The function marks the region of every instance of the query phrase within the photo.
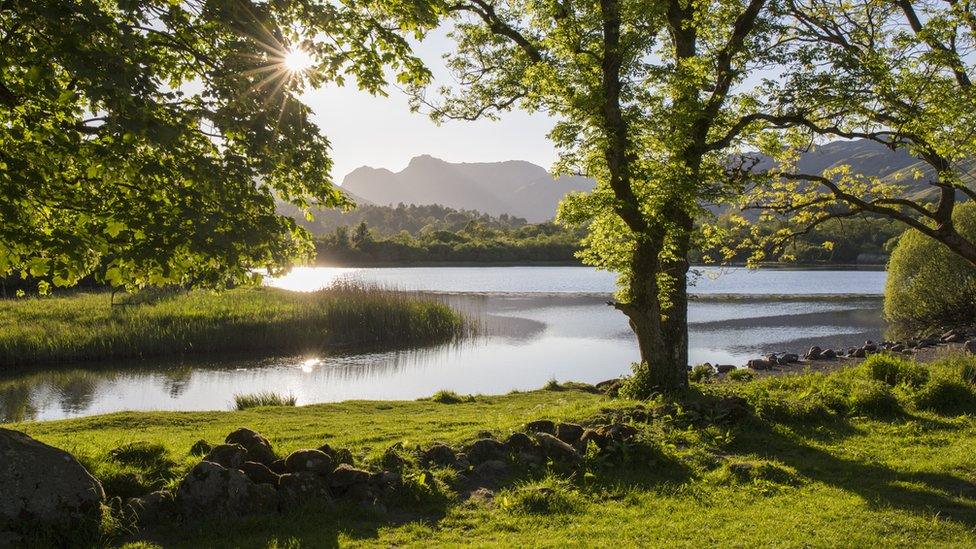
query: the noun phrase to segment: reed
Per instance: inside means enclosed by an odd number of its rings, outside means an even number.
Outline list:
[[[286,396],[270,391],[263,391],[259,392],[246,394],[236,394],[234,397],[235,410],[245,410],[250,408],[266,406],[295,406],[297,401],[295,396],[290,394]]]
[[[219,293],[194,291],[112,304],[109,293],[96,293],[0,300],[0,367],[27,366],[38,364],[218,352],[271,353],[311,353],[408,348],[460,339],[467,329],[466,321],[448,306],[423,296],[352,283],[343,283],[328,289],[306,294],[271,288],[242,288]]]

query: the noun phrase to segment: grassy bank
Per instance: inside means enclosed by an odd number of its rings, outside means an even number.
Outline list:
[[[269,517],[148,534],[153,544],[169,547],[316,547],[337,545],[402,546],[474,545],[479,546],[718,546],[839,547],[912,546],[969,547],[976,545],[976,402],[971,377],[976,361],[951,357],[922,367],[909,362],[879,360],[840,372],[696,385],[680,402],[656,401],[646,404],[654,419],[633,424],[643,431],[641,446],[622,448],[620,460],[586,459],[583,473],[573,476],[545,469],[519,473],[489,500],[461,502],[450,487],[450,475],[434,475],[441,499],[405,509],[371,510],[312,506]],[[137,469],[132,473],[158,476],[164,486],[196,460],[187,451],[197,438],[216,442],[236,427],[247,426],[268,436],[279,453],[323,443],[351,448],[358,463],[377,463],[385,448],[400,441],[408,448],[437,441],[460,443],[487,429],[501,436],[536,418],[583,421],[604,409],[626,409],[636,403],[554,386],[548,390],[494,397],[456,398],[406,402],[355,402],[303,407],[279,407],[215,413],[126,413],[64,421],[9,425],[44,441],[77,453],[108,486],[125,486],[115,455],[132,451],[133,444],[158,445],[170,474]],[[741,419],[713,413],[709,403],[730,395],[742,397],[752,412]]]
[[[198,291],[112,305],[108,293],[78,294],[69,296],[0,300],[0,368],[46,363],[126,358],[191,353],[230,352],[291,353],[407,347],[451,340],[462,334],[464,327],[461,317],[445,305],[403,293],[353,285],[346,285],[311,293],[297,293],[269,288],[237,289],[221,293]]]

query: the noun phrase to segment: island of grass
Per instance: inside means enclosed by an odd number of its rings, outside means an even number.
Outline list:
[[[419,346],[449,341],[460,337],[466,329],[464,319],[446,305],[414,294],[345,283],[318,292],[300,293],[265,287],[235,289],[223,292],[196,291],[136,296],[120,302],[108,293],[79,293],[61,296],[0,300],[0,368],[43,364],[200,353],[310,353],[330,351],[366,351]]]
[[[596,417],[621,416],[638,433],[627,443],[597,453],[591,445],[578,467],[512,465],[512,472],[490,491],[466,497],[461,487],[468,473],[409,460],[402,473],[407,492],[380,505],[316,502],[270,515],[178,524],[140,531],[106,520],[101,543],[146,547],[497,546],[594,546],[707,547],[711,546],[844,547],[910,546],[969,547],[976,545],[976,359],[951,355],[925,365],[881,354],[863,364],[834,372],[695,384],[687,394],[642,402],[610,397],[583,386],[550,384],[546,390],[497,396],[446,396],[410,402],[350,402],[299,407],[266,407],[237,412],[121,413],[62,421],[4,425],[74,454],[102,481],[108,494],[124,497],[159,489],[172,489],[201,456],[189,453],[198,439],[219,444],[228,433],[245,425],[267,437],[279,455],[324,444],[350,449],[357,467],[383,470],[386,450],[397,443],[403,456],[441,441],[457,448],[488,432],[501,440],[537,419],[586,424]],[[729,414],[715,402],[741,402],[744,413]]]

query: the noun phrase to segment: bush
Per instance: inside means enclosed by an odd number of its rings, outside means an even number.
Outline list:
[[[694,366],[688,376],[690,381],[695,382],[706,382],[710,380],[715,373],[713,367],[709,364],[699,364]]]
[[[932,411],[944,415],[959,415],[971,412],[976,408],[976,396],[968,383],[958,379],[941,376],[933,379],[920,390],[915,396],[915,404],[920,409]]]
[[[902,413],[902,408],[896,396],[885,382],[874,380],[855,380],[850,389],[849,400],[849,407],[851,413],[872,417],[891,417]]]
[[[976,268],[943,245],[915,230],[909,230],[902,235],[889,260],[887,281],[885,290],[884,313],[888,320],[913,326],[933,326],[942,324],[973,321],[976,305]],[[976,239],[976,203],[968,202],[958,206],[952,218],[959,232],[971,239]]]
[[[745,369],[738,368],[731,371],[727,374],[727,378],[733,381],[737,381],[744,382],[752,381],[754,377],[752,373]]]
[[[583,506],[581,497],[566,481],[553,477],[548,477],[538,482],[528,483],[517,486],[501,498],[502,504],[505,509],[515,513],[538,515],[565,514],[577,512]]]
[[[297,401],[296,397],[290,394],[286,396],[269,391],[264,391],[248,394],[234,394],[235,406],[237,410],[244,410],[249,408],[265,406],[295,406]]]
[[[862,365],[872,379],[883,382],[890,386],[905,385],[916,388],[925,384],[929,377],[929,371],[925,366],[914,361],[886,354],[876,354],[867,358]]]
[[[475,400],[474,396],[470,395],[460,395],[453,391],[439,390],[427,400],[443,404],[455,404],[467,402],[474,402]]]

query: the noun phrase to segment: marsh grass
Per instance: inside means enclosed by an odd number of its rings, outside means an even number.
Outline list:
[[[68,296],[0,300],[0,367],[26,366],[46,363],[219,352],[308,353],[342,350],[373,350],[410,347],[450,341],[462,337],[468,328],[465,320],[446,305],[417,295],[352,283],[343,283],[319,292],[299,293],[271,288],[242,288],[219,293],[200,291],[153,295],[151,299],[132,299],[125,304],[112,305],[109,293],[76,294]]]
[[[260,392],[234,395],[234,406],[236,410],[245,410],[250,408],[266,406],[295,406],[297,402],[296,396],[290,394],[286,396],[272,391],[262,391]]]
[[[453,391],[445,390],[439,390],[426,400],[443,404],[456,404],[469,402],[473,402],[477,399],[472,395],[461,395]]]

